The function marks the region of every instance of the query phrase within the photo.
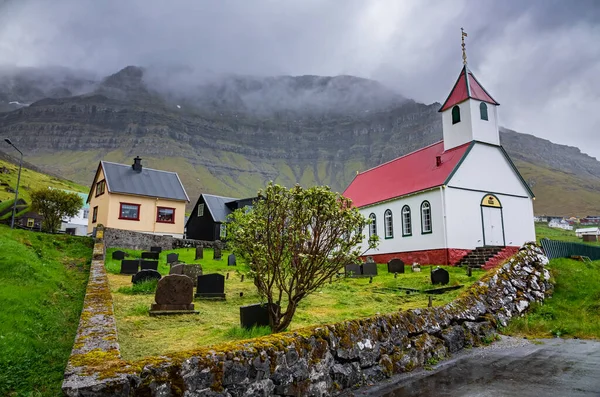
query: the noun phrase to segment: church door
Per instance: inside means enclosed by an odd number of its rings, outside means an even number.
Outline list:
[[[503,217],[501,204],[497,198],[493,195],[488,194],[483,199],[481,205],[482,223],[483,227],[484,243],[485,246],[504,246],[505,244],[504,238]]]

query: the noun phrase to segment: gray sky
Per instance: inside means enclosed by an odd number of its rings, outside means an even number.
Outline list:
[[[331,75],[348,74],[377,79],[409,98],[427,103],[444,101],[461,68],[460,26],[468,32],[467,47],[470,68],[500,105],[501,124],[511,129],[579,147],[585,152],[600,157],[600,0],[502,0],[212,0],[0,0],[0,65],[33,66],[59,65],[111,74],[127,65],[147,66],[180,64],[206,71],[264,75],[303,74]]]

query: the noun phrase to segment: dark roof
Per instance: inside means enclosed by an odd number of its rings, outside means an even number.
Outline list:
[[[228,215],[232,212],[230,208],[224,204],[235,201],[240,200],[239,198],[233,198],[229,197],[219,196],[208,194],[202,194],[205,203],[215,223],[216,222],[225,222]]]
[[[133,166],[103,161],[101,161],[101,165],[104,171],[105,179],[109,192],[114,193],[119,193],[160,198],[181,201],[190,201],[177,173],[173,172],[152,169],[143,167],[141,172],[135,172],[132,167]]]

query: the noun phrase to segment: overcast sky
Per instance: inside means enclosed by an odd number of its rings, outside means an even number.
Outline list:
[[[350,74],[379,80],[407,97],[426,103],[444,102],[461,68],[460,27],[468,31],[467,46],[469,66],[484,86],[500,104],[501,124],[512,129],[574,146],[600,159],[600,0],[438,0],[212,0],[0,0],[0,65],[33,66],[59,65],[111,74],[127,65],[143,66],[180,64],[207,71],[265,75],[327,75]]]

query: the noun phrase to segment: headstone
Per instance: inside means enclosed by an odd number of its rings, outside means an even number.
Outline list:
[[[369,263],[375,263],[375,262],[372,256],[367,256],[366,262]]]
[[[141,270],[154,270],[156,271],[158,267],[158,261],[150,260],[145,260],[143,259],[139,262],[141,262]]]
[[[112,259],[117,260],[121,260],[125,259],[125,257],[126,253],[118,250],[119,251],[114,251],[112,254]]]
[[[213,249],[213,259],[216,260],[221,260],[222,256],[222,251],[220,247],[220,246],[215,245],[215,246]]]
[[[183,275],[184,264],[179,264],[171,266],[169,273],[169,275],[175,274],[179,275]]]
[[[197,291],[195,296],[198,298],[209,299],[225,299],[224,287],[224,283],[225,279],[223,275],[214,273],[214,274],[201,275],[197,277]]]
[[[132,276],[132,282],[133,284],[137,284],[144,281],[153,280],[160,280],[161,276],[159,272],[155,270],[142,270]]]
[[[240,322],[242,328],[249,328],[261,326],[269,326],[269,321],[268,304],[259,304],[240,306]]]
[[[159,246],[152,246],[150,249],[151,252],[155,252],[160,254],[162,252],[162,248]]]
[[[377,274],[377,266],[375,262],[367,262],[362,264],[361,269],[362,267],[362,275],[365,276],[376,276]]]
[[[467,266],[467,275],[468,277],[472,277],[472,268],[469,266]]]
[[[412,266],[412,272],[421,272],[421,265],[418,263],[413,263]]]
[[[141,254],[141,258],[144,259],[158,260],[159,258],[159,253],[157,252],[142,252]]]
[[[149,313],[151,315],[159,315],[174,314],[199,313],[194,311],[193,296],[193,282],[189,277],[182,275],[167,275],[158,281],[155,297],[155,304],[152,304]]]
[[[440,284],[445,285],[449,283],[449,272],[444,269],[437,267],[436,269],[432,270],[431,275],[431,280],[432,284]]]
[[[392,258],[387,264],[388,269],[388,273],[405,273],[405,266],[403,261],[397,258]]]
[[[180,259],[178,259],[178,254],[176,253],[170,253],[169,255],[168,253],[166,260],[168,264],[176,262]]]
[[[196,247],[195,256],[195,260],[203,259],[203,247]]]
[[[236,260],[235,253],[234,255],[233,253],[228,256],[228,266],[236,266]]]
[[[348,277],[358,277],[362,275],[361,268],[362,267],[358,264],[347,264],[349,265],[345,265],[344,270],[345,268],[345,276]]]
[[[140,264],[140,260],[136,259],[137,260],[125,260],[125,259],[121,261],[121,268],[120,273],[123,274],[135,274],[138,272]]]
[[[187,276],[191,278],[193,282],[194,287],[197,287],[197,284],[198,276],[201,276],[203,273],[202,266],[199,264],[185,264],[183,268],[183,272],[182,274]]]

